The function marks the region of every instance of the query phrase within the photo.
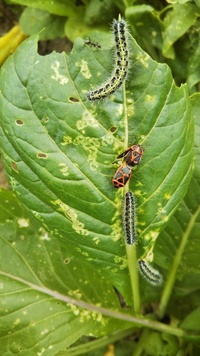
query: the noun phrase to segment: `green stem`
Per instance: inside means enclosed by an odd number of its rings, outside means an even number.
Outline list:
[[[138,315],[140,314],[140,300],[139,285],[139,281],[137,263],[137,258],[136,245],[127,245],[126,243],[126,250],[128,265],[129,272],[131,284],[132,293],[134,310],[135,314]]]
[[[147,339],[149,335],[150,331],[149,330],[145,328],[142,333],[139,339],[133,352],[132,356],[139,356],[143,354],[144,350],[144,346],[146,345]]]
[[[137,256],[136,245],[127,245],[126,243],[126,250],[128,265],[129,272],[131,285],[133,302],[133,306],[135,314],[138,315],[140,314],[140,302],[139,285],[139,281],[137,263]],[[128,117],[127,108],[126,95],[125,82],[123,85],[123,94],[124,112],[125,134],[125,138],[124,147],[126,150],[129,144],[128,140],[129,134]],[[124,190],[124,193],[128,191],[129,189],[129,184],[127,184]]]
[[[123,85],[123,105],[124,121],[125,138],[124,141],[124,148],[127,149],[129,142],[129,134],[128,117],[127,104],[126,97],[126,93],[125,82]]]
[[[168,303],[171,295],[172,295],[172,291],[175,281],[177,271],[181,261],[182,255],[183,253],[192,229],[194,225],[196,219],[200,211],[200,207],[199,207],[194,215],[192,215],[182,239],[179,247],[174,258],[169,275],[164,288],[159,307],[158,306],[157,314],[160,319],[164,316],[166,309]]]

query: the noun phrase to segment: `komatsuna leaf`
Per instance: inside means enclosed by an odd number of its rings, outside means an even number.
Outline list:
[[[0,190],[0,210],[6,213],[0,222],[0,249],[1,253],[0,264],[0,347],[2,355],[10,354],[33,355],[39,354],[48,355],[55,355],[59,351],[64,350],[83,335],[93,335],[97,337],[116,329],[118,322],[86,308],[81,308],[64,300],[66,296],[79,301],[116,310],[120,305],[112,287],[104,277],[98,274],[95,270],[83,265],[82,262],[72,256],[61,247],[58,240],[44,229],[33,216],[29,215],[19,203],[12,191]],[[123,324],[121,320],[119,327],[123,330]]]
[[[86,100],[87,91],[107,79],[113,66],[113,49],[97,50],[86,45],[78,38],[70,55],[53,53],[42,58],[37,52],[37,37],[31,37],[21,45],[2,68],[0,81],[1,85],[0,105],[1,109],[1,145],[5,166],[11,187],[18,195],[21,202],[32,211],[48,230],[54,234],[70,253],[88,263],[109,279],[126,297],[130,296],[130,285],[121,224],[121,201],[124,189],[115,190],[110,180],[119,164],[113,164],[117,155],[134,143],[141,143],[145,151],[143,159],[133,174],[128,188],[135,193],[137,201],[138,240],[141,248],[140,255],[146,254],[153,245],[158,234],[162,230],[184,196],[190,180],[192,168],[193,127],[188,99],[187,86],[175,87],[168,65],[155,63],[130,37],[131,64],[124,98],[120,89],[109,98],[99,103],[91,103]]]

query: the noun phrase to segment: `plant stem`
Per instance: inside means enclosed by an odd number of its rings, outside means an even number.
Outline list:
[[[135,314],[138,315],[140,314],[140,302],[139,285],[139,281],[137,263],[137,256],[136,245],[127,245],[126,243],[126,250],[130,279],[132,292],[133,304]],[[129,144],[128,140],[129,134],[128,118],[127,107],[126,97],[125,82],[123,85],[123,94],[124,116],[125,134],[125,138],[124,147],[126,150]],[[124,193],[128,191],[129,189],[129,184],[127,184],[124,190]]]
[[[128,143],[129,133],[128,119],[127,104],[126,99],[126,95],[125,82],[123,85],[123,104],[124,120],[124,125],[125,135],[124,144],[124,148],[127,149],[129,142]]]
[[[136,315],[139,315],[140,313],[140,302],[139,285],[139,281],[137,265],[137,258],[136,245],[127,245],[126,243],[126,251],[128,263],[128,267],[130,276],[131,285],[133,301],[134,311]]]
[[[192,215],[190,220],[187,226],[187,228],[184,234],[183,235],[179,248],[178,248],[172,264],[170,272],[164,288],[159,307],[158,306],[157,314],[160,319],[164,316],[166,309],[168,303],[171,295],[172,295],[172,291],[174,284],[178,267],[179,267],[183,253],[192,229],[194,225],[196,219],[200,211],[200,207],[199,207],[194,215]]]
[[[146,344],[146,342],[150,332],[149,330],[145,328],[142,333],[139,339],[133,352],[132,356],[138,356],[142,355],[144,351],[144,347]]]

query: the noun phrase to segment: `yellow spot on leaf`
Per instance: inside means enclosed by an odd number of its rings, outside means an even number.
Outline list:
[[[52,79],[58,82],[62,85],[67,84],[69,80],[68,78],[64,76],[59,73],[60,63],[61,62],[55,61],[56,62],[51,65],[51,68],[54,74],[52,75],[51,76]]]
[[[88,67],[88,64],[87,63],[83,58],[80,65],[80,70],[82,74],[86,79],[90,79],[92,76]]]
[[[29,219],[28,219],[20,218],[22,219],[18,219],[18,224],[20,228],[27,227],[29,226]]]

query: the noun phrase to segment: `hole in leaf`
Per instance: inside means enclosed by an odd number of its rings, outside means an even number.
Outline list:
[[[112,127],[109,129],[111,130],[109,131],[114,133],[117,129],[117,127]]]
[[[73,45],[68,39],[64,38],[63,39],[59,38],[60,39],[47,40],[43,40],[39,41],[38,46],[38,53],[43,56],[45,56],[53,52],[54,50],[59,53],[65,52],[68,53],[70,52],[73,46]],[[63,27],[65,23],[65,18],[62,19],[61,18],[59,23],[62,23],[63,21]]]
[[[45,158],[45,159],[49,156],[47,154],[43,153],[39,153],[37,154],[38,158]]]
[[[68,258],[67,257],[64,261],[65,265],[66,264],[70,263],[70,259]]]
[[[16,122],[17,125],[23,125],[24,123],[21,119],[17,119]]]
[[[72,97],[71,98],[70,96],[69,101],[74,102],[79,102],[79,99]]]
[[[11,164],[12,169],[16,171],[18,174],[18,169],[17,165],[13,160]]]

